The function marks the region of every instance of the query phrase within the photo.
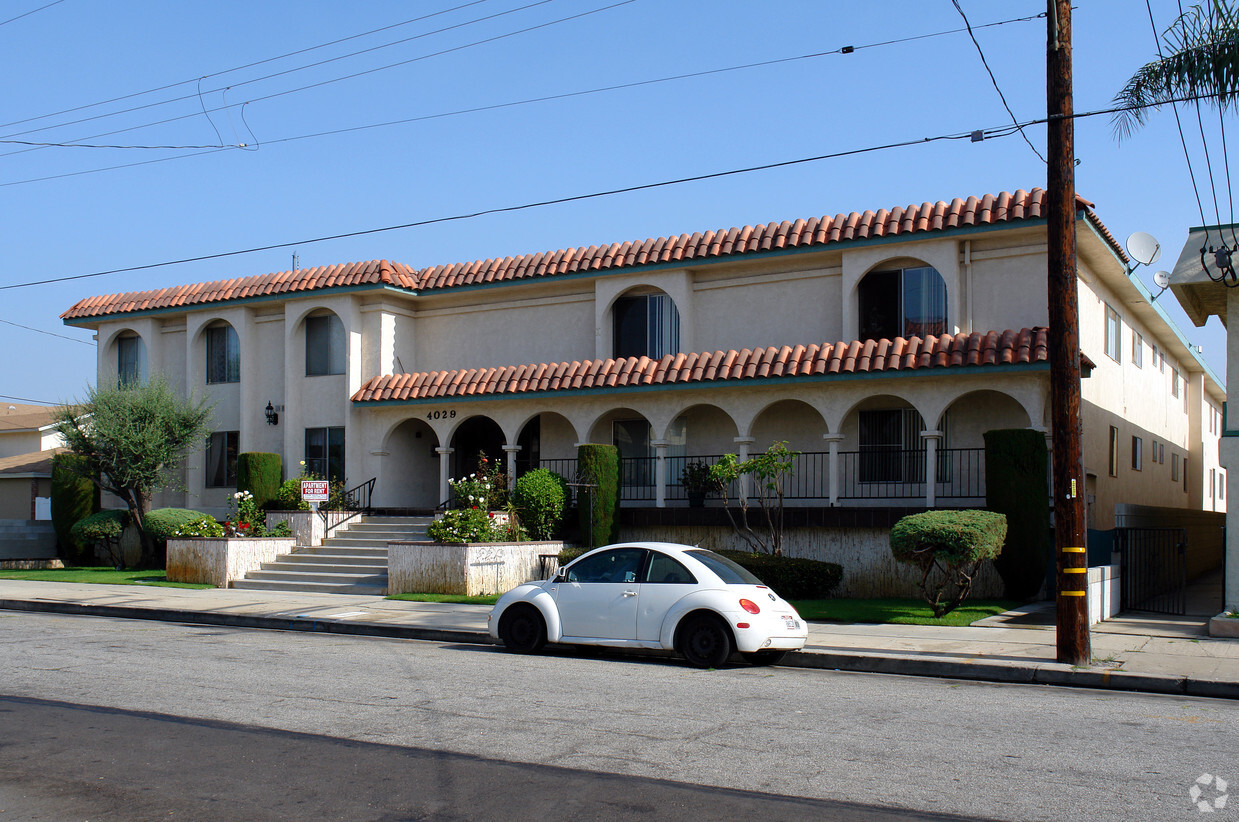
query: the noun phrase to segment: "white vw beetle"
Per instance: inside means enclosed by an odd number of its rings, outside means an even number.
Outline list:
[[[582,555],[545,581],[522,584],[500,597],[488,618],[489,634],[515,653],[536,653],[546,642],[677,651],[696,667],[718,667],[736,650],[751,663],[774,664],[788,651],[801,649],[807,640],[807,627],[794,608],[747,570],[723,556],[702,548],[668,543],[640,542],[604,546]]]

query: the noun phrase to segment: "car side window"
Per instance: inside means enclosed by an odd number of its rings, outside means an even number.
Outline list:
[[[644,557],[644,550],[639,548],[621,548],[600,553],[572,564],[567,570],[568,582],[593,583],[616,583],[635,582]]]
[[[697,581],[685,566],[672,557],[656,552],[652,552],[644,581],[648,583],[669,584],[695,584]]]

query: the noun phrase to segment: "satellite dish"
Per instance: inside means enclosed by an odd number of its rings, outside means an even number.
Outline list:
[[[1158,270],[1153,276],[1154,283],[1161,289],[1166,289],[1169,284],[1169,279],[1170,275],[1169,272],[1162,270]]]
[[[1134,232],[1128,237],[1126,245],[1129,255],[1140,264],[1150,265],[1158,260],[1161,254],[1160,243],[1150,234],[1143,232]]]

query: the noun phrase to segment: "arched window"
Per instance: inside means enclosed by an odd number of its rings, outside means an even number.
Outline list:
[[[945,284],[940,274],[931,266],[872,271],[863,278],[858,288],[859,328],[861,340],[938,336],[947,332],[947,297]]]
[[[648,356],[654,360],[678,351],[680,346],[680,317],[674,302],[667,294],[656,292],[645,294],[630,295],[618,298],[613,306],[613,354],[615,358]]]
[[[140,336],[131,333],[120,337],[117,341],[117,370],[119,383],[123,386],[140,384],[146,380],[147,374],[147,354],[145,344]]]
[[[218,322],[209,326],[206,331],[206,383],[236,383],[240,381],[239,341],[237,333],[232,326],[224,322]]]
[[[326,313],[308,317],[305,322],[305,376],[339,375],[345,373],[346,353],[346,339],[343,325],[338,316],[332,313]]]

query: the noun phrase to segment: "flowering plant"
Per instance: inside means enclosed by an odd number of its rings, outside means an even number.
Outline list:
[[[207,515],[184,523],[172,531],[172,536],[179,537],[224,537],[224,529],[215,518]]]
[[[251,492],[242,489],[229,497],[229,518],[223,525],[224,534],[229,537],[240,536],[266,536],[265,515],[260,512]]]
[[[503,471],[502,460],[486,458],[485,452],[478,452],[478,470],[468,476],[457,479],[449,479],[452,504],[454,508],[470,508],[475,507],[485,510],[503,510],[507,503],[507,476]]]

